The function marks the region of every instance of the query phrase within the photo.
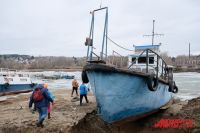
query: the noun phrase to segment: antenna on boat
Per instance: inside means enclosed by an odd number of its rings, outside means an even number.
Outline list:
[[[158,34],[154,32],[155,22],[155,20],[153,20],[153,27],[152,34],[150,35],[142,35],[145,36],[152,36],[152,45],[154,45],[154,36],[164,36],[164,34]]]
[[[100,9],[102,6],[102,0],[100,2]]]

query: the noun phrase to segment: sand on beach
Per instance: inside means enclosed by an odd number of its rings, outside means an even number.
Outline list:
[[[158,112],[149,116],[133,122],[130,122],[120,126],[116,126],[105,122],[96,114],[96,105],[95,98],[90,91],[88,97],[90,103],[86,104],[84,99],[83,101],[84,103],[83,107],[79,105],[79,101],[73,102],[71,95],[71,91],[66,89],[58,89],[53,91],[56,97],[55,101],[55,105],[53,107],[51,115],[52,119],[46,119],[44,122],[44,128],[36,127],[36,121],[38,117],[38,113],[36,111],[34,114],[29,110],[28,105],[29,98],[32,93],[20,94],[16,95],[5,100],[0,101],[0,133],[34,133],[38,132],[47,133],[84,133],[129,133],[135,132],[142,133],[158,133],[162,132],[166,133],[187,132],[200,132],[199,128],[200,122],[200,97],[187,101],[174,100],[172,105],[166,110],[161,110]],[[163,119],[193,119],[193,128],[155,128],[154,125],[157,122]]]

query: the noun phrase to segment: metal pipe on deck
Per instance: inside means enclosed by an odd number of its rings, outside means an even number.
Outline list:
[[[148,73],[148,69],[149,61],[148,48],[146,51],[146,73]]]

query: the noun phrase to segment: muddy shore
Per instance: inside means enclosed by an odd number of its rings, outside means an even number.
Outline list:
[[[53,107],[51,115],[52,119],[46,119],[44,122],[44,128],[37,128],[35,124],[38,117],[38,115],[36,111],[34,114],[29,110],[28,105],[29,98],[31,94],[32,93],[20,94],[19,95],[12,97],[12,96],[6,100],[0,101],[0,132],[5,133],[28,133],[45,132],[43,133],[50,132],[54,133],[57,132],[69,132],[70,128],[75,125],[76,125],[78,121],[84,117],[86,113],[88,113],[95,109],[96,104],[95,103],[95,99],[90,92],[88,95],[89,102],[88,104],[84,104],[80,108],[79,103],[79,101],[74,102],[70,101],[72,100],[71,95],[71,91],[69,91],[64,89],[62,90],[57,90],[52,92],[55,94],[55,104]],[[85,102],[84,99],[83,102]]]
[[[158,133],[162,132],[166,133],[187,132],[200,132],[200,98],[197,98],[187,101],[174,100],[172,105],[166,110],[161,110],[158,112],[142,119],[119,126],[108,124],[101,120],[96,114],[95,107],[96,107],[95,98],[91,93],[88,94],[88,98],[90,103],[79,106],[79,101],[73,100],[72,101],[71,92],[65,89],[60,89],[53,92],[56,98],[54,107],[51,114],[52,118],[45,120],[43,128],[38,128],[35,124],[38,116],[37,112],[33,113],[29,111],[28,107],[28,103],[29,97],[31,93],[21,94],[11,97],[5,100],[0,101],[0,133],[34,133],[38,132],[49,133],[65,133],[69,132],[74,133],[120,133],[125,133],[138,132],[143,133],[150,132],[154,132]],[[192,120],[192,128],[161,128],[155,127],[155,123],[159,122],[162,119],[188,119]]]

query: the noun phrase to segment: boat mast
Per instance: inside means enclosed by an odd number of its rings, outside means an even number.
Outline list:
[[[155,24],[155,20],[153,20],[153,27],[152,34],[150,35],[142,35],[145,36],[152,36],[152,45],[154,45],[154,37],[157,36],[164,36],[164,34],[158,34],[154,32]]]
[[[152,46],[154,43],[154,36],[155,36],[154,32],[154,28],[155,20],[153,20],[153,24],[152,37]]]
[[[108,7],[105,7],[101,8],[94,10],[91,12],[89,12],[93,15],[92,16],[91,24],[89,37],[87,38],[86,39],[85,45],[88,46],[87,55],[87,61],[92,61],[93,55],[93,54],[98,57],[98,61],[99,59],[102,60],[107,59],[107,43],[108,27]],[[95,12],[100,11],[102,10],[106,10],[105,17],[104,30],[103,32],[102,47],[100,54],[100,56],[99,56],[93,52],[93,49],[95,49],[93,45],[94,33],[94,24]]]

